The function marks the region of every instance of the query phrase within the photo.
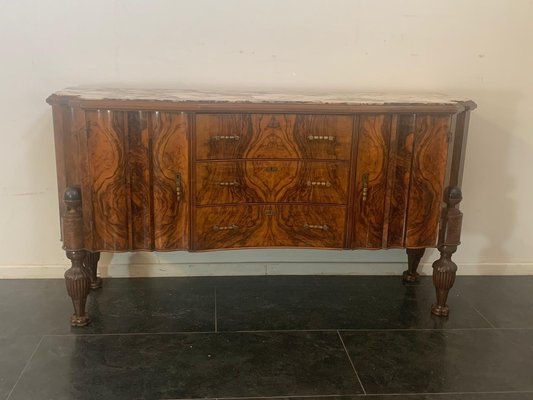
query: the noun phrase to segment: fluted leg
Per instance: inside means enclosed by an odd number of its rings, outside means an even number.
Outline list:
[[[433,263],[433,282],[436,289],[436,296],[437,302],[432,307],[432,314],[439,316],[448,316],[449,312],[449,308],[447,304],[446,305],[449,291],[452,287],[455,281],[457,266],[451,259],[452,254],[457,246],[444,246],[438,247],[441,254],[439,259]]]
[[[100,257],[100,252],[87,252],[84,262],[85,268],[89,271],[91,282],[91,289],[97,289],[102,287],[102,278],[97,276],[97,268]]]
[[[90,291],[91,285],[91,280],[89,271],[83,266],[83,262],[86,256],[86,251],[82,250],[77,251],[66,251],[67,257],[72,261],[72,267],[65,272],[65,279],[67,291],[72,300],[74,308],[74,313],[71,318],[71,325],[75,327],[81,327],[86,325],[91,321],[85,310],[86,306],[87,297]]]
[[[440,253],[440,258],[433,263],[433,281],[436,291],[436,303],[432,306],[431,311],[434,315],[446,317],[449,313],[449,308],[447,304],[448,293],[455,281],[457,266],[451,258],[460,243],[460,236],[462,221],[462,214],[456,207],[462,199],[462,195],[460,189],[456,187],[446,189],[445,200],[447,207],[443,209],[441,219],[441,225],[439,233],[439,244],[438,249]]]
[[[409,283],[415,282],[419,280],[419,275],[417,271],[420,261],[423,256],[425,252],[425,248],[420,248],[416,249],[405,249],[408,257],[408,270],[403,272],[403,281]]]
[[[84,263],[87,253],[84,248],[84,244],[83,223],[81,205],[81,190],[77,187],[67,187],[64,194],[65,212],[63,219],[63,237],[64,247],[67,256],[71,262],[71,267],[64,273],[67,291],[72,300],[74,308],[74,313],[71,319],[71,325],[75,327],[80,327],[86,325],[91,321],[85,310],[86,306],[87,297],[90,291],[91,283],[91,275],[88,269],[84,267]]]

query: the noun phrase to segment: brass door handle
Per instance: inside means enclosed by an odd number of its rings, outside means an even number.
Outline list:
[[[212,139],[216,141],[225,140],[232,140],[236,141],[240,140],[240,136],[236,135],[217,135],[212,137]]]
[[[304,228],[307,229],[317,229],[326,231],[329,230],[329,226],[326,224],[322,225],[306,224],[308,223],[304,224]]]
[[[222,181],[217,183],[216,184],[216,185],[224,187],[232,186],[236,187],[241,185],[240,184],[238,181]]]
[[[369,179],[368,173],[364,173],[362,177],[362,201],[366,201],[368,198],[368,177]]]
[[[329,135],[308,135],[307,138],[310,141],[322,140],[327,141],[333,141],[337,138],[335,136]]]
[[[214,225],[213,228],[214,231],[231,230],[235,230],[239,228],[239,226],[234,224],[233,224],[226,226],[222,226]]]
[[[307,180],[306,185],[310,187],[321,186],[326,187],[330,187],[333,185],[328,181],[308,181]]]
[[[181,175],[178,171],[175,176],[176,190],[176,198],[178,202],[182,200],[182,194],[183,196],[182,189],[182,180]]]

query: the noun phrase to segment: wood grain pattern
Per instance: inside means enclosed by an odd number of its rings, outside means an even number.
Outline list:
[[[119,251],[124,251],[130,249],[129,232],[129,194],[125,183],[127,178],[124,128],[125,116],[123,112],[114,112],[103,110],[86,112],[87,134],[87,146],[89,165],[89,174],[90,180],[89,185],[92,197],[93,229],[94,235],[92,245],[93,249],[101,249]],[[88,220],[84,224],[88,226]]]
[[[344,247],[345,218],[346,208],[341,206],[282,205],[281,205],[248,205],[244,206],[200,207],[195,210],[197,223],[194,229],[194,248],[198,250],[230,248],[283,247],[303,247],[340,248]]]
[[[197,160],[214,159],[271,158],[281,159],[286,158],[349,160],[350,154],[353,116],[307,115],[279,114],[202,114],[196,116],[196,135],[197,139],[196,156]],[[323,138],[332,136],[332,140]]]
[[[136,112],[127,112],[125,115],[126,119],[127,161],[127,174],[126,178],[130,196],[129,210],[130,220],[129,234],[130,248],[137,249],[153,249],[151,216],[152,212],[151,179],[151,142],[150,133],[148,127],[148,113],[140,111]]]
[[[407,215],[408,196],[409,188],[415,131],[415,115],[411,114],[407,114],[398,116],[398,128],[397,132],[396,145],[391,156],[394,162],[394,169],[391,171],[392,177],[390,189],[391,197],[390,211],[387,217],[389,221],[386,247],[404,247],[405,227]]]
[[[390,139],[391,125],[391,115],[363,115],[359,117],[358,134],[358,142],[356,180],[356,194],[354,198],[355,216],[352,246],[358,248],[382,248],[384,220],[384,211],[387,183],[387,175]],[[364,195],[364,183],[366,179],[367,183],[366,197]]]
[[[154,247],[159,250],[174,249],[185,249],[189,248],[190,216],[190,189],[188,115],[184,113],[154,112],[151,117],[153,149],[152,161],[153,171],[153,210],[154,232]],[[181,199],[178,200],[176,192],[176,177],[178,173],[181,181]]]
[[[448,139],[451,116],[417,115],[411,176],[405,243],[405,247],[435,247],[438,234],[439,217],[441,213],[444,189],[444,180],[446,172],[446,163],[448,155]]]
[[[329,162],[264,161],[254,161],[216,162],[196,162],[196,204],[201,205],[207,205],[235,203],[294,202],[346,204],[348,183],[349,167],[347,163]]]

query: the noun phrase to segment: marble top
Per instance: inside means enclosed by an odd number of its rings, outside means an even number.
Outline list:
[[[287,92],[280,93],[276,92],[240,92],[173,89],[143,89],[121,88],[83,87],[72,87],[56,92],[55,96],[65,96],[74,97],[84,100],[132,100],[155,101],[186,102],[232,103],[286,103],[309,104],[336,104],[359,105],[410,104],[453,105],[467,101],[440,94],[376,93],[333,93]]]

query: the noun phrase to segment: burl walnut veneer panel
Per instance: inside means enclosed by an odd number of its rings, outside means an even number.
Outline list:
[[[349,163],[343,162],[289,161],[271,161],[256,160],[252,161],[216,162],[197,162],[196,167],[196,205],[243,203],[283,202],[297,202],[346,204],[348,191]]]
[[[117,251],[167,249],[184,249],[188,248],[189,202],[185,194],[189,192],[189,181],[187,115],[180,113],[140,112],[128,112],[97,110],[86,111],[89,186],[82,191],[92,197],[92,208],[86,216],[93,227],[92,244],[86,239],[86,247],[96,250],[113,250]],[[178,199],[176,187],[179,179],[181,194]]]
[[[279,205],[247,205],[245,206],[231,206],[201,207],[196,209],[196,229],[194,233],[194,248],[198,250],[232,248],[276,247],[300,247],[343,248],[345,236],[345,206]]]
[[[284,158],[301,159],[323,159],[350,160],[353,125],[353,116],[309,115],[279,114],[235,114],[203,115],[196,116],[196,159],[200,160],[211,159],[242,159],[265,158],[280,159]]]

